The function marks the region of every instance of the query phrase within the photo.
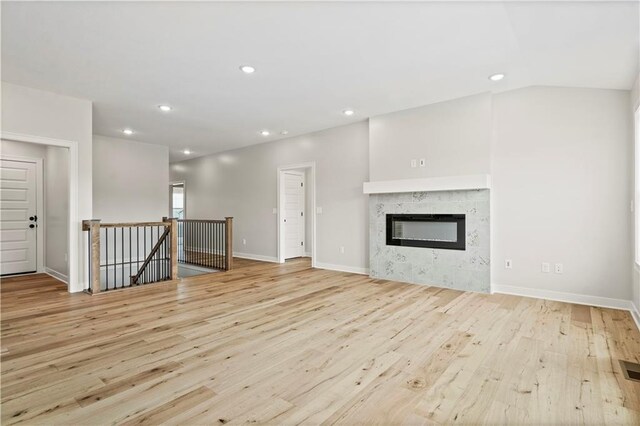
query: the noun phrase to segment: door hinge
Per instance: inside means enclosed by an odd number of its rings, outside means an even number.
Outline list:
[[[303,187],[303,183],[301,181],[301,187]]]
[[[301,212],[301,216],[303,216],[303,212]]]
[[[301,246],[303,246],[303,242],[301,242]]]

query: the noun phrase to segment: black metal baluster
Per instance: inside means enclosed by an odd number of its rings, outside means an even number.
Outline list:
[[[127,278],[128,276],[127,285],[128,286],[130,286],[131,282],[130,275],[131,277],[132,263],[132,235],[131,237],[132,228],[130,227],[128,228],[129,242],[129,252],[128,267],[129,265],[128,271]]]
[[[121,230],[121,247],[122,251],[121,258],[121,265],[122,271],[121,269],[122,283],[122,288],[124,288],[125,284],[124,275],[124,271],[125,253],[124,246],[125,248],[124,241],[124,227],[122,227]]]
[[[136,226],[137,241],[136,244],[136,276],[139,271],[139,244],[140,240],[139,235],[139,226]]]
[[[106,286],[105,290],[108,290],[109,270],[108,259],[109,259],[108,244],[108,236],[107,232],[108,228],[104,228],[105,232],[104,238],[105,244],[105,258],[106,282]]]
[[[118,288],[117,287],[117,234],[117,230],[114,226],[113,228],[114,246],[114,260],[113,264],[114,270],[113,276],[114,280],[114,289]]]
[[[157,261],[157,254],[158,253],[154,254],[155,262],[156,260],[155,271],[156,273],[154,277],[154,282],[157,282],[160,274],[159,265]],[[157,238],[156,239],[156,244],[160,239],[160,232],[159,227],[156,227]]]

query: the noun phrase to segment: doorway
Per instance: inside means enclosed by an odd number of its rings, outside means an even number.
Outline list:
[[[169,188],[170,192],[169,197],[170,204],[169,209],[169,217],[179,219],[186,219],[186,201],[185,182],[177,182],[175,183],[171,183]]]
[[[283,212],[284,216],[283,222],[285,243],[284,248],[284,256],[285,260],[304,256],[305,252],[305,204],[306,198],[305,194],[306,190],[305,185],[305,171],[287,170],[283,171],[282,178],[284,182],[283,201],[284,208]]]
[[[42,160],[2,156],[0,160],[0,245],[2,249],[2,255],[0,261],[0,276],[29,273],[34,273],[43,268],[38,268],[38,263],[42,258],[42,233],[38,226],[38,217],[42,217],[40,210],[42,206]]]
[[[304,257],[311,257],[313,267],[315,263],[316,232],[315,201],[315,163],[310,162],[279,167],[277,171],[277,204],[278,262],[283,263],[288,259]]]

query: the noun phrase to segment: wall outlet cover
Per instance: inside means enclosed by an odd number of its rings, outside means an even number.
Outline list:
[[[416,168],[417,166],[417,161],[416,159],[412,159],[410,164],[412,168]]]
[[[546,262],[543,262],[541,268],[542,272],[545,273],[549,273],[550,271],[550,263]]]
[[[506,259],[505,262],[505,268],[507,269],[511,269],[512,267],[512,260],[508,259]]]
[[[563,272],[563,264],[561,263],[556,263],[555,266],[555,273],[558,274],[562,274]]]

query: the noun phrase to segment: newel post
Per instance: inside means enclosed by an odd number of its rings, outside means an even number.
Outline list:
[[[232,269],[233,265],[233,217],[225,217],[226,224],[225,225],[225,269],[228,271]]]
[[[100,234],[100,224],[101,220],[97,219],[91,220],[83,220],[82,225],[82,229],[89,232],[90,249],[90,262],[89,269],[91,292],[92,294],[96,294],[100,292],[101,279],[100,268],[100,251],[101,247]]]
[[[170,235],[171,241],[170,245],[171,251],[170,255],[171,269],[171,273],[170,280],[178,280],[178,261],[177,263],[178,255],[178,226],[176,218],[171,218],[163,217],[163,222],[170,222]]]

